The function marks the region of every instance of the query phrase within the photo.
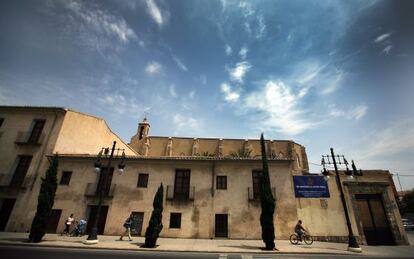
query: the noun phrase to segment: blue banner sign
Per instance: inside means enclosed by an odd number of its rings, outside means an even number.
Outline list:
[[[329,190],[327,183],[324,179],[323,176],[293,176],[294,187],[295,193],[295,197],[300,198],[328,198],[330,197]]]

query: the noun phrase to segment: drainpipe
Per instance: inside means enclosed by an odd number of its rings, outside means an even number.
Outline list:
[[[54,113],[54,117],[51,129],[49,132],[45,142],[42,148],[41,155],[41,156],[38,163],[37,164],[35,172],[34,178],[30,186],[30,191],[32,191],[39,174],[39,170],[42,163],[44,159],[44,157],[46,157],[44,153],[51,137],[52,133],[55,128],[57,119],[57,112],[55,109]]]

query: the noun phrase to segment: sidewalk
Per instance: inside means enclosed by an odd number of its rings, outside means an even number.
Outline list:
[[[99,243],[94,245],[86,245],[82,243],[87,237],[72,237],[62,236],[55,234],[46,234],[41,243],[27,243],[28,233],[0,232],[0,245],[16,245],[39,246],[77,248],[100,249],[110,249],[133,250],[137,251],[142,250],[152,251],[179,252],[203,252],[226,253],[246,253],[250,254],[261,253],[312,254],[356,254],[347,251],[347,244],[320,242],[315,242],[311,245],[291,245],[288,240],[276,240],[276,246],[279,251],[262,251],[263,243],[261,240],[252,240],[204,239],[159,238],[157,242],[158,247],[154,249],[143,248],[139,247],[144,243],[144,237],[134,237],[132,241],[119,241],[119,236],[99,236]],[[414,246],[383,247],[362,246],[363,251],[362,255],[379,256],[387,256],[412,257],[414,254]]]

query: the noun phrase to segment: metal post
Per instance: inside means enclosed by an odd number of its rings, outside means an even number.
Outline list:
[[[357,242],[353,234],[353,233],[348,212],[346,202],[344,195],[342,186],[339,175],[334,153],[333,148],[330,148],[334,166],[335,170],[336,180],[340,193],[340,195],[345,215],[349,235],[348,236],[348,249],[349,251],[358,252],[362,252],[362,251]]]
[[[400,180],[399,174],[397,172],[396,174],[400,188],[400,191],[403,191],[402,186]]]
[[[104,172],[101,167],[101,169],[100,173],[103,173],[103,183],[102,181],[103,186],[100,188],[98,205],[95,219],[94,220],[93,226],[91,230],[91,233],[88,235],[86,243],[91,244],[98,243],[98,236],[97,238],[98,232],[97,234],[98,228],[98,221],[100,216],[101,208],[106,189],[108,174],[110,169],[111,163],[111,161],[113,157],[116,144],[116,141],[114,141],[110,155],[108,159],[108,163],[106,168],[106,172]]]

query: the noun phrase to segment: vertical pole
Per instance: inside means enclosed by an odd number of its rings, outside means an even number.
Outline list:
[[[362,252],[362,251],[357,242],[353,234],[347,207],[342,186],[339,175],[334,153],[333,148],[330,148],[331,153],[331,157],[332,157],[335,170],[336,181],[340,192],[340,195],[345,215],[348,231],[348,249],[349,251],[358,252]]]
[[[97,210],[93,225],[91,232],[88,236],[87,240],[92,241],[98,242],[98,236],[97,238],[98,232],[97,234],[98,228],[98,222],[100,215],[103,199],[106,190],[107,180],[111,164],[111,161],[113,157],[116,144],[116,141],[114,141],[112,146],[111,153],[108,159],[108,163],[106,168],[106,172],[104,172],[101,167],[101,169],[100,173],[104,174],[103,175],[103,180],[101,183],[103,186],[100,187],[98,204],[97,206]]]

